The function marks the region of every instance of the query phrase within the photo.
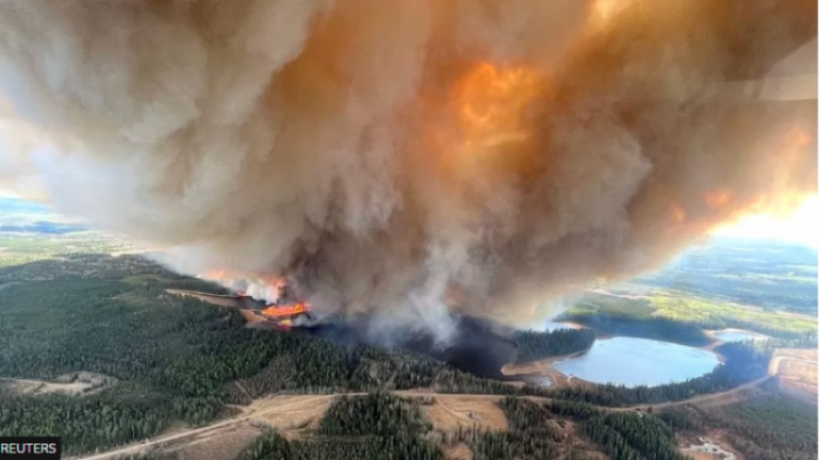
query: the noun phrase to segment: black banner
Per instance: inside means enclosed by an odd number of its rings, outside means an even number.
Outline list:
[[[60,439],[57,437],[0,437],[0,460],[59,460],[61,457],[61,450]]]

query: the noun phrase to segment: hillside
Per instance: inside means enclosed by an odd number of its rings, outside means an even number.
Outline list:
[[[220,291],[207,283],[176,275],[137,256],[69,255],[57,260],[41,261],[0,269],[0,369],[4,378],[51,381],[81,371],[103,376],[105,383],[74,396],[63,394],[18,394],[19,386],[1,385],[0,434],[62,435],[69,453],[87,452],[153,436],[179,423],[196,426],[233,413],[231,405],[246,404],[261,395],[275,392],[318,393],[435,387],[457,392],[462,385],[474,389],[506,386],[500,382],[486,381],[463,373],[440,362],[404,352],[364,346],[349,347],[313,337],[244,328],[244,320],[238,312],[211,306],[198,300],[169,295],[165,288],[181,288]]]

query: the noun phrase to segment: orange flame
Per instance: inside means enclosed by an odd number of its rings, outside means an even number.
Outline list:
[[[295,304],[280,306],[272,306],[262,311],[262,314],[269,317],[274,317],[293,316],[310,311],[310,304],[301,302]]]

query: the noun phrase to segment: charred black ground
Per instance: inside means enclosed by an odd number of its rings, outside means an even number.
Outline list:
[[[510,379],[501,373],[501,369],[504,365],[515,361],[518,348],[516,342],[509,338],[504,328],[490,321],[470,316],[454,315],[456,329],[449,343],[437,343],[434,336],[427,331],[415,330],[394,326],[382,316],[375,314],[340,315],[324,318],[320,322],[289,328],[290,333],[316,336],[335,342],[353,346],[358,345],[371,345],[402,349],[422,354],[447,363],[459,369],[479,376],[500,379]],[[265,304],[247,297],[220,296],[197,292],[196,296],[206,301],[212,300],[220,305],[241,309],[258,311],[265,308]],[[268,328],[272,326],[263,323],[255,323],[254,327]],[[520,380],[522,376],[516,376],[515,380]]]
[[[472,317],[462,316],[456,317],[456,331],[448,344],[437,344],[434,337],[429,333],[421,331],[389,330],[377,335],[372,332],[378,323],[379,318],[367,315],[357,315],[356,317],[304,327],[294,328],[292,332],[319,336],[339,343],[384,346],[399,348],[422,354],[447,363],[459,369],[479,376],[500,379],[506,379],[500,369],[507,364],[515,361],[518,346],[513,340],[494,331],[494,325],[484,320]],[[389,334],[391,338],[390,342],[384,342],[383,337]]]

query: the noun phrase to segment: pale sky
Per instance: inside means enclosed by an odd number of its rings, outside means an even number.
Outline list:
[[[736,223],[713,231],[712,234],[750,238],[769,238],[797,243],[817,248],[820,241],[820,200],[816,194],[806,200],[792,215],[784,216],[775,216],[768,214],[759,214],[746,216]]]

